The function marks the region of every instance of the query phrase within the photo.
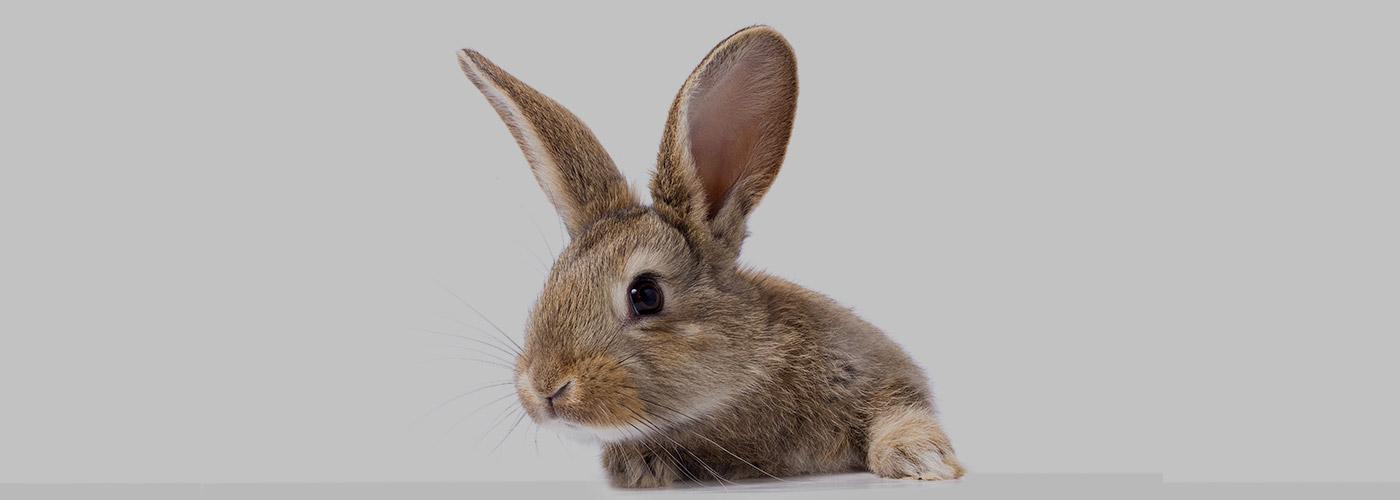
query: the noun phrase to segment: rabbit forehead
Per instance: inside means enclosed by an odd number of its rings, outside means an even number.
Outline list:
[[[611,283],[621,278],[630,278],[647,271],[658,272],[688,266],[691,260],[691,253],[682,233],[648,210],[624,217],[600,221],[563,251],[547,285],[577,286],[581,284],[594,287]]]
[[[539,298],[531,318],[530,336],[545,340],[549,337],[566,337],[569,344],[586,343],[588,339],[606,337],[619,328],[619,319],[614,302],[633,277],[645,272],[668,274],[689,268],[691,256],[688,246],[679,231],[650,212],[637,212],[628,216],[606,219],[595,224],[562,252]],[[562,341],[566,339],[555,338],[549,340]]]

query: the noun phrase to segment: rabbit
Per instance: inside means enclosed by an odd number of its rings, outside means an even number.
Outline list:
[[[753,26],[736,32],[715,46],[684,82],[670,108],[650,186],[652,205],[643,205],[590,130],[578,117],[506,72],[473,49],[459,52],[460,66],[505,123],[570,236],[528,317],[523,347],[514,365],[515,393],[527,415],[541,426],[602,442],[601,466],[616,487],[664,487],[679,481],[705,482],[867,470],[881,477],[934,480],[959,479],[965,472],[937,418],[923,371],[882,331],[827,297],[738,263],[747,219],[779,173],[793,126],[798,86],[794,52],[784,37],[768,26]]]

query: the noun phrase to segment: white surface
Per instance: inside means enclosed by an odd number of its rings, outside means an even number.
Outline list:
[[[540,263],[562,244],[554,217],[504,126],[457,69],[455,50],[473,46],[586,119],[638,186],[653,162],[666,108],[683,78],[714,43],[743,25],[769,22],[791,38],[800,59],[802,94],[789,162],[755,217],[743,260],[832,295],[890,332],[928,369],[959,454],[975,473],[1165,473],[1168,480],[1395,480],[1400,413],[1394,393],[1400,244],[1395,228],[1400,100],[1394,4],[1350,2],[1018,2],[809,4],[764,2],[540,4],[533,2],[243,2],[212,4],[171,2],[7,2],[0,10],[0,59],[6,64],[0,123],[0,482],[109,482],[597,480],[596,450],[561,443],[523,423],[501,446],[509,420],[488,431],[503,405],[472,412],[505,391],[494,387],[427,412],[455,395],[504,376],[493,366],[465,362],[457,341],[417,329],[466,332],[479,321],[436,283],[444,282],[508,329],[517,329],[541,282]]]
[[[594,482],[456,482],[418,483],[288,483],[117,485],[0,485],[0,495],[17,498],[71,499],[85,498],[153,500],[195,498],[220,499],[382,499],[389,498],[405,500],[499,498],[550,499],[616,498],[620,499],[713,497],[729,499],[754,498],[834,499],[990,499],[1003,500],[1053,498],[1096,499],[1270,499],[1393,499],[1400,494],[1400,483],[1163,483],[1158,475],[972,475],[958,481],[936,483],[879,479],[866,474],[848,474],[783,481],[755,481],[721,487],[715,486],[619,491]]]
[[[595,482],[562,482],[558,481],[447,483],[388,483],[117,485],[0,487],[0,494],[29,495],[40,493],[58,497],[100,495],[105,498],[133,498],[141,494],[143,499],[189,497],[238,499],[243,498],[332,498],[340,500],[359,498],[430,499],[497,498],[692,498],[698,496],[717,496],[721,498],[819,498],[846,499],[857,496],[863,499],[940,498],[995,498],[1040,497],[1072,494],[1076,498],[1116,498],[1140,497],[1161,490],[1160,477],[1148,475],[1088,475],[1078,476],[1032,475],[997,475],[938,482],[881,479],[867,474],[843,474],[789,479],[784,481],[747,481],[735,484],[694,486],[664,489],[620,490]]]

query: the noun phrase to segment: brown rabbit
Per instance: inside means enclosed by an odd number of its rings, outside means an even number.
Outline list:
[[[737,260],[746,233],[746,220],[779,172],[792,127],[797,95],[795,56],[783,36],[766,26],[740,30],[717,45],[692,72],[672,103],[650,188],[654,205],[643,205],[588,128],[577,117],[470,49],[460,52],[460,66],[504,120],[526,157],[532,172],[565,223],[572,240],[557,259],[529,319],[523,351],[515,363],[515,386],[521,406],[539,424],[603,441],[603,466],[615,486],[658,487],[680,480],[717,480],[867,470],[886,478],[953,479],[964,473],[938,421],[924,374],[899,347],[876,328],[829,298],[784,280],[742,267]]]

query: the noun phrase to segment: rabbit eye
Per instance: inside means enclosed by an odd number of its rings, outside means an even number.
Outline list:
[[[660,287],[652,277],[643,276],[635,279],[628,288],[628,295],[634,313],[640,316],[656,314],[663,310],[664,298]]]

